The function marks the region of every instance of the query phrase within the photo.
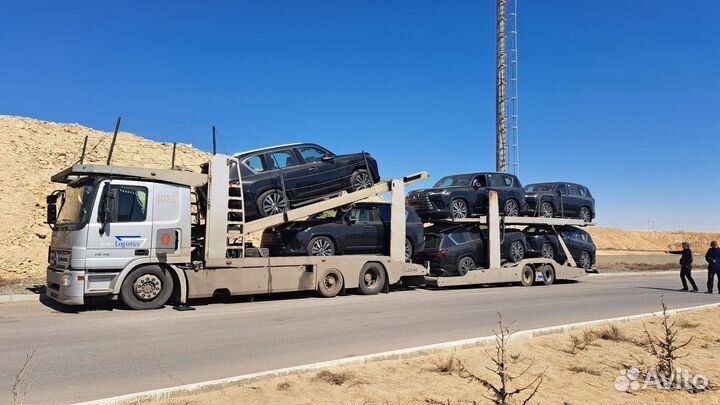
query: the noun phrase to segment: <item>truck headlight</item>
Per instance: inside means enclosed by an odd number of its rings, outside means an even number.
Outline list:
[[[72,275],[70,274],[63,274],[61,278],[61,286],[65,287],[69,287],[72,283]]]

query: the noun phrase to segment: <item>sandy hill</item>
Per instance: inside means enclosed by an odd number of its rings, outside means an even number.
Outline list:
[[[88,135],[88,150],[92,150],[84,160],[89,163],[105,163],[112,134],[95,130],[76,124],[62,124],[21,117],[0,116],[0,244],[3,248],[3,253],[0,257],[0,280],[41,279],[44,273],[50,230],[45,223],[45,196],[57,187],[49,181],[51,175],[77,162],[84,137]],[[599,250],[634,251],[651,253],[677,247],[682,241],[687,240],[694,244],[696,250],[704,249],[712,239],[720,239],[720,234],[709,234],[674,232],[645,232],[598,228],[590,229]],[[129,133],[120,132],[113,158],[113,164],[128,166],[139,166],[165,168],[170,167],[172,144],[160,143]],[[187,145],[178,145],[176,163],[192,170],[199,170],[199,164],[207,160],[208,154]]]
[[[50,183],[50,176],[78,161],[84,137],[88,135],[88,149],[96,148],[84,158],[87,163],[105,163],[113,134],[95,130],[76,124],[61,124],[27,118],[0,115],[0,244],[4,252],[0,257],[0,278],[13,279],[32,277],[43,277],[50,232],[50,228],[45,223],[45,196],[60,185]],[[158,143],[129,133],[119,132],[112,163],[117,165],[167,168],[171,165],[172,144]],[[177,145],[176,164],[199,171],[199,164],[206,160],[207,154],[188,145]]]
[[[709,246],[710,242],[714,240],[720,240],[720,233],[697,233],[680,231],[652,232],[591,227],[587,229],[591,234],[598,249],[610,251],[616,250],[625,251],[631,251],[651,253],[658,253],[667,250],[679,250],[682,242],[688,241],[695,253],[704,253]]]

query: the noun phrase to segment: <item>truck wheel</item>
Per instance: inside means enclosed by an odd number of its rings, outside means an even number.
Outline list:
[[[136,310],[155,309],[162,307],[170,298],[172,294],[174,285],[172,277],[167,270],[158,266],[145,266],[134,270],[127,276],[123,282],[120,295],[123,302],[129,307]]]
[[[341,291],[343,284],[343,276],[338,270],[334,269],[327,269],[322,275],[319,279],[317,289],[321,296],[328,298],[334,297]]]
[[[535,273],[533,269],[530,265],[525,265],[527,266],[524,266],[521,272],[521,282],[522,286],[528,287],[533,285],[535,277]]]
[[[379,263],[366,263],[360,271],[359,280],[359,288],[361,293],[365,295],[371,295],[378,294],[384,286],[386,281],[386,277],[384,269]]]
[[[544,285],[551,285],[554,283],[555,279],[555,273],[554,268],[550,265],[545,264],[542,268],[542,273],[544,277],[544,282],[543,280]]]
[[[362,189],[366,189],[372,187],[373,183],[372,179],[368,171],[364,169],[360,169],[352,173],[350,180],[351,182],[351,186],[353,191],[357,191]]]

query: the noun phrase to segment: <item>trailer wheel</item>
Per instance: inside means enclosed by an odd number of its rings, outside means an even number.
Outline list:
[[[360,272],[359,279],[359,288],[361,293],[365,295],[371,295],[378,294],[384,286],[386,282],[386,277],[384,268],[380,264],[371,262],[364,265]]]
[[[521,282],[522,286],[528,287],[533,285],[535,277],[535,273],[533,268],[529,265],[525,265],[522,270],[521,273]]]
[[[322,275],[319,279],[317,289],[321,296],[328,298],[334,297],[341,291],[343,284],[343,276],[338,270],[334,269],[327,269]]]
[[[156,309],[162,307],[170,298],[172,294],[174,285],[172,277],[167,270],[158,266],[144,266],[131,271],[123,282],[120,293],[122,301],[129,307],[136,310]]]
[[[544,282],[543,280],[544,285],[551,285],[554,283],[555,279],[555,273],[554,269],[551,265],[547,264],[542,267],[542,273],[544,277]]]

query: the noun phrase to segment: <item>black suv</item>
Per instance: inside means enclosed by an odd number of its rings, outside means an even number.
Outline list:
[[[316,201],[343,191],[353,191],[370,187],[380,179],[377,163],[367,152],[344,155],[336,155],[316,144],[304,143],[284,145],[240,153],[234,156],[239,159],[245,205],[245,219],[250,220],[283,212],[288,204],[290,208]],[[231,183],[238,180],[231,177]],[[283,183],[286,194],[283,194]]]
[[[565,182],[554,182],[550,183],[538,183],[525,186],[525,198],[529,213],[533,215],[548,217],[578,218],[590,223],[595,217],[595,201],[587,187],[578,184]]]
[[[427,260],[430,264],[430,274],[437,276],[462,276],[473,270],[489,267],[488,252],[488,231],[487,226],[471,224],[439,223],[425,229],[425,250],[423,254],[418,256],[417,260]],[[502,239],[501,252],[501,261],[515,263],[521,261],[524,257],[527,249],[524,234],[518,230],[506,229]]]
[[[563,249],[560,245],[557,235],[550,226],[545,225],[533,226],[526,227],[523,231],[525,235],[528,256],[553,259],[563,264],[567,259]],[[596,247],[592,239],[590,234],[583,230],[573,227],[568,226],[557,228],[557,229],[578,267],[581,267],[587,271],[590,270],[595,263],[596,257]]]
[[[442,218],[452,218],[457,219],[480,215],[487,215],[489,191],[497,191],[502,213],[507,216],[517,216],[525,211],[525,192],[518,178],[510,174],[490,172],[492,173],[480,173],[462,174],[443,177],[432,188],[414,191],[409,194],[406,200],[407,205],[412,206],[423,219]]]
[[[296,255],[319,256],[331,256],[339,254],[389,254],[391,208],[389,203],[363,203],[357,203],[346,212],[341,209],[335,209],[311,216],[308,220],[293,222],[265,230],[262,237],[261,246],[269,249],[271,255],[286,256]],[[422,252],[424,248],[423,224],[412,208],[406,208],[406,235],[405,248],[406,260],[410,260],[414,254]]]

